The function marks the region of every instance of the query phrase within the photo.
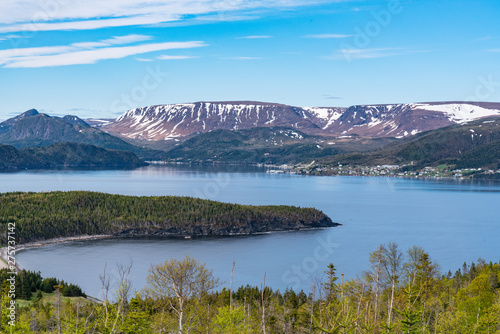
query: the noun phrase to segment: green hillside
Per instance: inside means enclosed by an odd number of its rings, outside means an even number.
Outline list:
[[[355,153],[339,155],[321,160],[321,163],[332,164],[371,165],[386,164],[411,165],[415,168],[420,168],[426,166],[436,166],[442,164],[452,164],[460,168],[490,168],[495,169],[500,168],[500,119],[495,118],[488,120],[481,120],[461,125],[457,125],[426,132],[383,147],[375,151],[366,153]]]
[[[294,163],[313,160],[355,150],[365,151],[382,145],[393,140],[389,139],[364,139],[360,138],[348,139],[329,138],[308,135],[296,130],[279,127],[260,127],[235,131],[231,130],[218,130],[198,135],[180,144],[166,153],[167,160],[189,162],[215,161],[219,162],[258,163],[277,164]]]
[[[0,144],[0,169],[43,169],[52,168],[71,167],[75,168],[90,167],[108,168],[115,167],[137,167],[147,165],[132,152],[113,150],[109,150],[91,145],[71,143],[60,143],[55,145],[18,150],[12,146]]]

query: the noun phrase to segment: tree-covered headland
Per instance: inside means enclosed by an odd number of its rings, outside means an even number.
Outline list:
[[[188,197],[166,196],[137,197],[84,191],[57,192],[42,193],[0,193],[0,243],[6,244],[8,227],[14,229],[18,244],[55,238],[89,235],[138,236],[191,236],[250,234],[272,231],[291,230],[338,226],[322,212],[313,208],[302,208],[291,206],[256,206],[225,203]]]

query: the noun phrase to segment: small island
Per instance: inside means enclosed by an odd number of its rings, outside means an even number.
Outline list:
[[[313,208],[303,208],[292,206],[256,206],[225,203],[189,197],[165,196],[137,197],[85,191],[74,191],[64,192],[57,192],[29,193],[20,192],[0,194],[0,242],[5,245],[8,229],[14,227],[17,244],[31,243],[61,238],[90,237],[134,237],[139,236],[162,237],[179,237],[188,238],[204,236],[223,236],[256,234],[275,231],[287,231],[340,226],[322,212]]]

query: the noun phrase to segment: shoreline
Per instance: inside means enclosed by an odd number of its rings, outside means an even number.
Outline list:
[[[285,233],[301,231],[310,231],[327,229],[344,225],[337,222],[338,226],[326,227],[319,227],[307,228],[292,230],[280,230],[251,233],[239,233],[224,235],[197,235],[191,236],[149,236],[145,235],[135,236],[127,236],[110,234],[92,235],[86,235],[55,238],[46,240],[31,242],[24,244],[20,244],[15,247],[15,253],[17,253],[30,248],[38,248],[51,245],[77,241],[101,240],[108,239],[140,239],[145,238],[168,239],[182,239],[191,240],[199,238],[212,237],[218,237],[222,238],[227,237],[237,237],[257,235],[262,235],[278,233]],[[8,246],[0,247],[0,269],[8,268],[8,257],[7,252]],[[17,270],[23,269],[16,263]]]
[[[103,234],[101,235],[83,235],[79,236],[63,237],[44,240],[31,242],[25,244],[21,244],[16,247],[16,252],[24,250],[30,248],[37,248],[49,245],[62,243],[74,241],[80,241],[93,240],[114,238],[118,236],[110,235]]]
[[[278,174],[283,174],[305,176],[351,176],[374,177],[385,177],[409,179],[413,180],[418,179],[447,180],[456,180],[461,181],[465,180],[476,181],[493,181],[500,182],[500,178],[496,177],[490,178],[484,177],[477,177],[479,178],[464,176],[465,177],[442,176],[434,176],[426,175],[422,176],[416,175],[401,175],[389,174],[385,175],[365,174],[349,174],[337,173],[339,174],[324,173],[320,172],[316,174],[312,173],[304,173],[299,169],[291,165],[281,164],[281,165],[261,163],[244,162],[200,161],[196,162],[170,161],[146,161],[151,166],[173,166],[171,167],[180,166],[227,166],[232,167],[236,166],[245,167],[276,168],[276,173],[266,169],[265,173]],[[489,175],[487,174],[477,174],[480,175]]]
[[[80,236],[64,237],[32,242],[24,244],[20,244],[14,247],[15,253],[16,254],[21,251],[31,248],[37,248],[50,245],[74,241],[96,240],[101,239],[113,238],[116,236],[110,235],[84,235]],[[0,269],[8,268],[8,256],[7,251],[9,247],[5,246],[0,248]],[[16,261],[16,267],[18,271],[22,269]],[[15,259],[15,255],[13,256]]]

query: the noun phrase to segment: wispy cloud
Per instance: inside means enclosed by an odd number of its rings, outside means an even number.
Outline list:
[[[139,42],[151,40],[153,36],[133,34],[122,36],[117,36],[97,42],[85,42],[73,43],[70,45],[79,48],[88,49],[115,45],[132,44]]]
[[[305,38],[324,39],[338,39],[351,37],[354,35],[344,34],[311,34],[313,35],[308,35],[304,36]]]
[[[327,94],[324,94],[323,97],[325,99],[344,99],[341,97],[335,96]]]
[[[475,41],[487,41],[492,40],[497,38],[493,36],[482,36],[484,37],[476,38]]]
[[[238,37],[235,39],[266,39],[273,38],[273,36],[263,35],[255,35],[251,36]]]
[[[264,58],[258,57],[249,57],[242,56],[238,57],[224,57],[220,59],[235,60],[259,60]]]
[[[131,35],[119,36],[115,36],[109,39],[104,40],[101,42],[106,43],[112,45],[126,44],[130,44],[134,43],[139,42],[150,40],[152,39],[152,36],[135,34],[129,34]]]
[[[157,59],[162,60],[172,60],[189,59],[196,58],[198,57],[190,56],[186,56],[178,55],[180,56],[170,55],[162,55],[158,57],[157,58]]]
[[[27,48],[0,50],[0,64],[7,68],[31,68],[61,66],[85,64],[92,64],[104,59],[117,59],[157,51],[176,49],[185,49],[206,46],[204,42],[199,41],[179,42],[149,43],[136,45],[118,46],[116,45],[131,44],[143,41],[150,40],[152,36],[140,35],[128,35],[124,36],[118,36],[108,39],[95,42],[85,42],[75,43],[65,46],[58,46]]]
[[[179,0],[148,0],[81,0],[77,1],[61,0],[50,2],[45,2],[38,0],[26,0],[22,1],[0,1],[0,33],[28,31],[79,30],[87,30],[108,27],[151,25],[177,21],[193,16],[197,18],[210,17],[215,18],[220,21],[232,20],[239,15],[244,18],[247,12],[257,10],[268,10],[301,6],[328,2],[332,0],[260,0],[256,1],[238,0],[195,0],[191,1]]]
[[[0,41],[10,40],[13,39],[24,38],[24,36],[20,35],[7,35],[3,36],[0,36]]]
[[[0,50],[0,65],[7,63],[11,60],[18,57],[37,56],[72,52],[90,49],[105,47],[122,44],[131,44],[135,42],[144,41],[152,39],[151,36],[131,34],[133,35],[120,36],[116,36],[109,39],[95,42],[81,42],[75,43],[65,46],[52,46],[44,47],[22,48]]]
[[[411,53],[415,53],[416,51],[400,48],[379,48],[361,49],[353,48],[351,49],[342,49],[337,53],[332,56],[324,57],[327,59],[332,59],[336,60],[341,59],[345,60],[364,59],[373,59],[394,56]]]
[[[135,58],[135,60],[142,62],[149,62],[153,61],[153,59],[145,58]]]
[[[490,52],[499,53],[500,53],[500,49],[489,49],[488,51]]]

